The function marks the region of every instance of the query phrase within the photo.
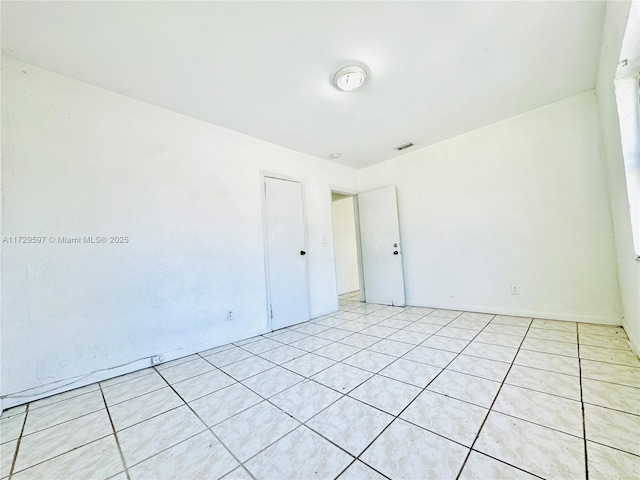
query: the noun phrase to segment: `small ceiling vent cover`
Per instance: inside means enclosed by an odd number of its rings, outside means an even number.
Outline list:
[[[400,151],[411,147],[415,145],[414,144],[410,142],[407,142],[407,143],[400,145],[394,148],[397,150]]]

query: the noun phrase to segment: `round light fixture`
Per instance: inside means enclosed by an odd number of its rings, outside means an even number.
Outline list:
[[[332,153],[331,155],[330,153],[330,158],[336,159],[340,157],[342,155],[339,153]]]
[[[341,90],[346,91],[354,91],[363,85],[367,77],[367,74],[364,68],[353,65],[342,67],[335,75],[334,80],[335,85]]]

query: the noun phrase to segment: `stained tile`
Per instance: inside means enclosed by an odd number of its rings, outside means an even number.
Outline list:
[[[581,335],[584,334],[591,334],[605,336],[611,336],[619,338],[627,339],[628,338],[623,328],[619,326],[607,325],[596,324],[578,323],[578,331]]]
[[[401,358],[379,372],[382,375],[423,388],[428,384],[440,373],[441,368]]]
[[[360,351],[361,349],[357,347],[352,346],[339,343],[333,343],[315,351],[314,353],[331,359],[336,361],[340,361]]]
[[[379,375],[375,375],[348,394],[349,396],[382,410],[392,415],[397,415],[420,393],[421,389],[417,387],[385,377]]]
[[[249,461],[245,466],[257,479],[295,480],[316,478],[321,479],[334,478],[351,463],[352,457],[304,426],[301,426]]]
[[[349,466],[338,478],[337,480],[385,480],[386,477],[383,476],[360,461],[357,460]]]
[[[469,340],[457,339],[458,338],[445,337],[437,335],[433,335],[422,343],[421,346],[426,347],[439,349],[456,353],[460,352],[469,344]]]
[[[439,479],[454,479],[459,471],[468,452],[467,448],[421,428],[401,420],[396,420],[385,430],[365,452],[361,457],[363,461],[389,478],[408,479],[432,478]]]
[[[528,337],[526,337],[521,346],[522,349],[567,356],[578,357],[578,353],[577,344],[565,342]]]
[[[281,409],[300,421],[305,422],[322,410],[341,398],[341,394],[329,388],[319,384],[311,380],[306,380],[272,397],[270,401]]]
[[[208,426],[212,426],[247,408],[260,402],[263,399],[239,383],[232,385],[200,398],[191,402],[189,404]]]
[[[582,333],[579,338],[580,344],[585,345],[597,346],[622,350],[626,351],[630,351],[628,339],[621,337],[610,336],[591,333]]]
[[[400,418],[467,446],[471,446],[488,412],[487,409],[436,393],[427,390],[421,393],[415,401],[401,414]]]
[[[397,359],[397,357],[367,350],[363,350],[343,360],[343,363],[363,369],[374,373],[378,372]]]
[[[304,380],[302,376],[280,367],[276,367],[244,380],[243,384],[252,390],[265,398],[268,398]]]
[[[392,416],[371,407],[349,397],[344,397],[306,423],[309,427],[354,455],[359,455],[389,423],[393,420]],[[350,419],[346,423],[345,419]]]
[[[170,387],[161,389],[115,405],[109,408],[110,416],[117,431],[118,431],[145,420],[178,407],[185,404],[182,400]]]
[[[283,367],[305,377],[310,377],[319,372],[335,364],[336,362],[325,357],[324,357],[310,353],[303,356],[282,364]]]
[[[205,430],[205,426],[193,413],[187,406],[182,406],[132,426],[119,432],[118,438],[125,460],[129,466],[134,465],[169,447],[177,444]]]
[[[509,385],[504,385],[501,390],[492,408],[495,411],[503,413],[547,427],[580,437],[583,437],[582,408],[581,402]]]
[[[212,430],[216,435],[234,454],[240,461],[244,462],[300,425],[300,423],[267,402],[262,402],[215,426]]]
[[[129,469],[131,480],[141,480],[169,478],[200,479],[205,478],[218,478],[237,467],[238,463],[209,431],[204,431],[167,449]]]
[[[171,385],[176,391],[186,402],[190,402],[205,395],[209,394],[226,387],[236,382],[232,377],[217,369]]]
[[[372,373],[346,364],[338,363],[319,373],[313,376],[314,380],[342,393],[346,393],[353,389],[372,376]]]
[[[580,358],[603,362],[629,366],[638,368],[640,365],[640,359],[630,350],[621,350],[610,348],[586,345],[581,344],[579,350]]]
[[[460,475],[459,480],[487,480],[491,479],[498,480],[535,480],[538,478],[524,471],[475,451],[472,451]]]
[[[398,357],[402,356],[415,347],[415,345],[410,344],[391,340],[387,339],[383,339],[367,348],[369,350],[381,353]]]
[[[101,438],[112,434],[111,424],[105,409],[98,411],[66,422],[22,437],[15,468],[16,472]]]
[[[544,370],[576,376],[580,376],[580,368],[578,358],[552,354],[527,350],[520,350],[514,360],[514,364]]]
[[[418,346],[402,357],[403,359],[415,361],[443,368],[447,366],[457,355],[456,353],[420,346]]]
[[[465,374],[444,370],[426,389],[439,393],[487,408],[490,407],[500,387],[501,383],[490,380]]]
[[[102,388],[103,394],[108,406],[125,401],[129,400],[138,396],[166,387],[167,383],[158,373],[154,372],[153,373]]]
[[[56,479],[108,478],[123,470],[124,466],[113,435],[103,438],[51,459],[15,474],[11,477],[16,480],[37,479],[47,480]]]
[[[594,361],[583,359],[581,362],[581,372],[583,377],[586,378],[635,387],[640,389],[640,367],[634,367],[618,365],[607,363]]]
[[[580,390],[580,378],[563,374],[514,365],[511,369],[505,381],[505,383],[567,398],[580,401],[581,397]]]
[[[592,480],[624,480],[640,478],[640,457],[592,442],[588,440],[587,445],[589,477]]]
[[[544,478],[577,479],[585,478],[585,467],[584,444],[583,439],[532,423],[496,412],[491,411],[475,444],[474,449],[531,473]]]
[[[460,354],[448,365],[447,369],[493,380],[501,382],[503,381],[511,365],[509,363],[497,361]]]
[[[588,404],[584,404],[584,410],[586,435],[587,439],[596,442],[625,451],[635,455],[640,455],[640,416],[635,415]]]
[[[604,382],[583,378],[582,383],[583,402],[600,406],[640,415],[640,389],[623,385]]]
[[[274,364],[259,357],[255,356],[221,367],[223,371],[235,379],[240,381],[267,370],[274,367]]]

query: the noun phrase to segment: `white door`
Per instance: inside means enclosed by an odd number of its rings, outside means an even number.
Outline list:
[[[360,228],[365,298],[365,302],[401,306],[405,305],[405,298],[401,247],[400,242],[398,214],[395,187],[393,185],[358,194],[358,205]]]
[[[274,330],[309,320],[309,311],[307,281],[307,265],[304,217],[302,195],[302,185],[298,182],[268,177],[264,177],[266,215],[267,267],[268,274],[269,314],[271,321],[271,328]]]

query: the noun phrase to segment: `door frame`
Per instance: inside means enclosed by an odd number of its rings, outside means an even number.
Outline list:
[[[303,248],[308,252],[308,236],[306,210],[305,183],[303,179],[268,171],[260,170],[260,187],[262,203],[263,244],[263,248],[265,275],[265,292],[266,296],[265,309],[265,313],[267,320],[267,325],[269,332],[273,331],[273,323],[271,315],[271,295],[270,276],[267,215],[267,204],[265,184],[265,179],[268,178],[299,183],[301,187],[302,215],[303,220],[304,242]],[[307,283],[307,293],[308,314],[310,318],[312,309],[310,290],[309,263],[309,255],[305,255],[305,272]]]
[[[333,202],[332,194],[335,193],[352,197],[353,203],[355,228],[356,246],[358,269],[360,301],[364,301],[365,297],[365,290],[363,268],[362,259],[360,226],[358,203],[358,192],[357,191],[331,185],[329,187],[329,198],[331,207]],[[337,260],[335,252],[334,220],[333,215],[333,208],[331,208],[331,222],[332,244],[334,263],[334,270],[336,290],[336,298],[339,306],[339,297],[337,275]]]

